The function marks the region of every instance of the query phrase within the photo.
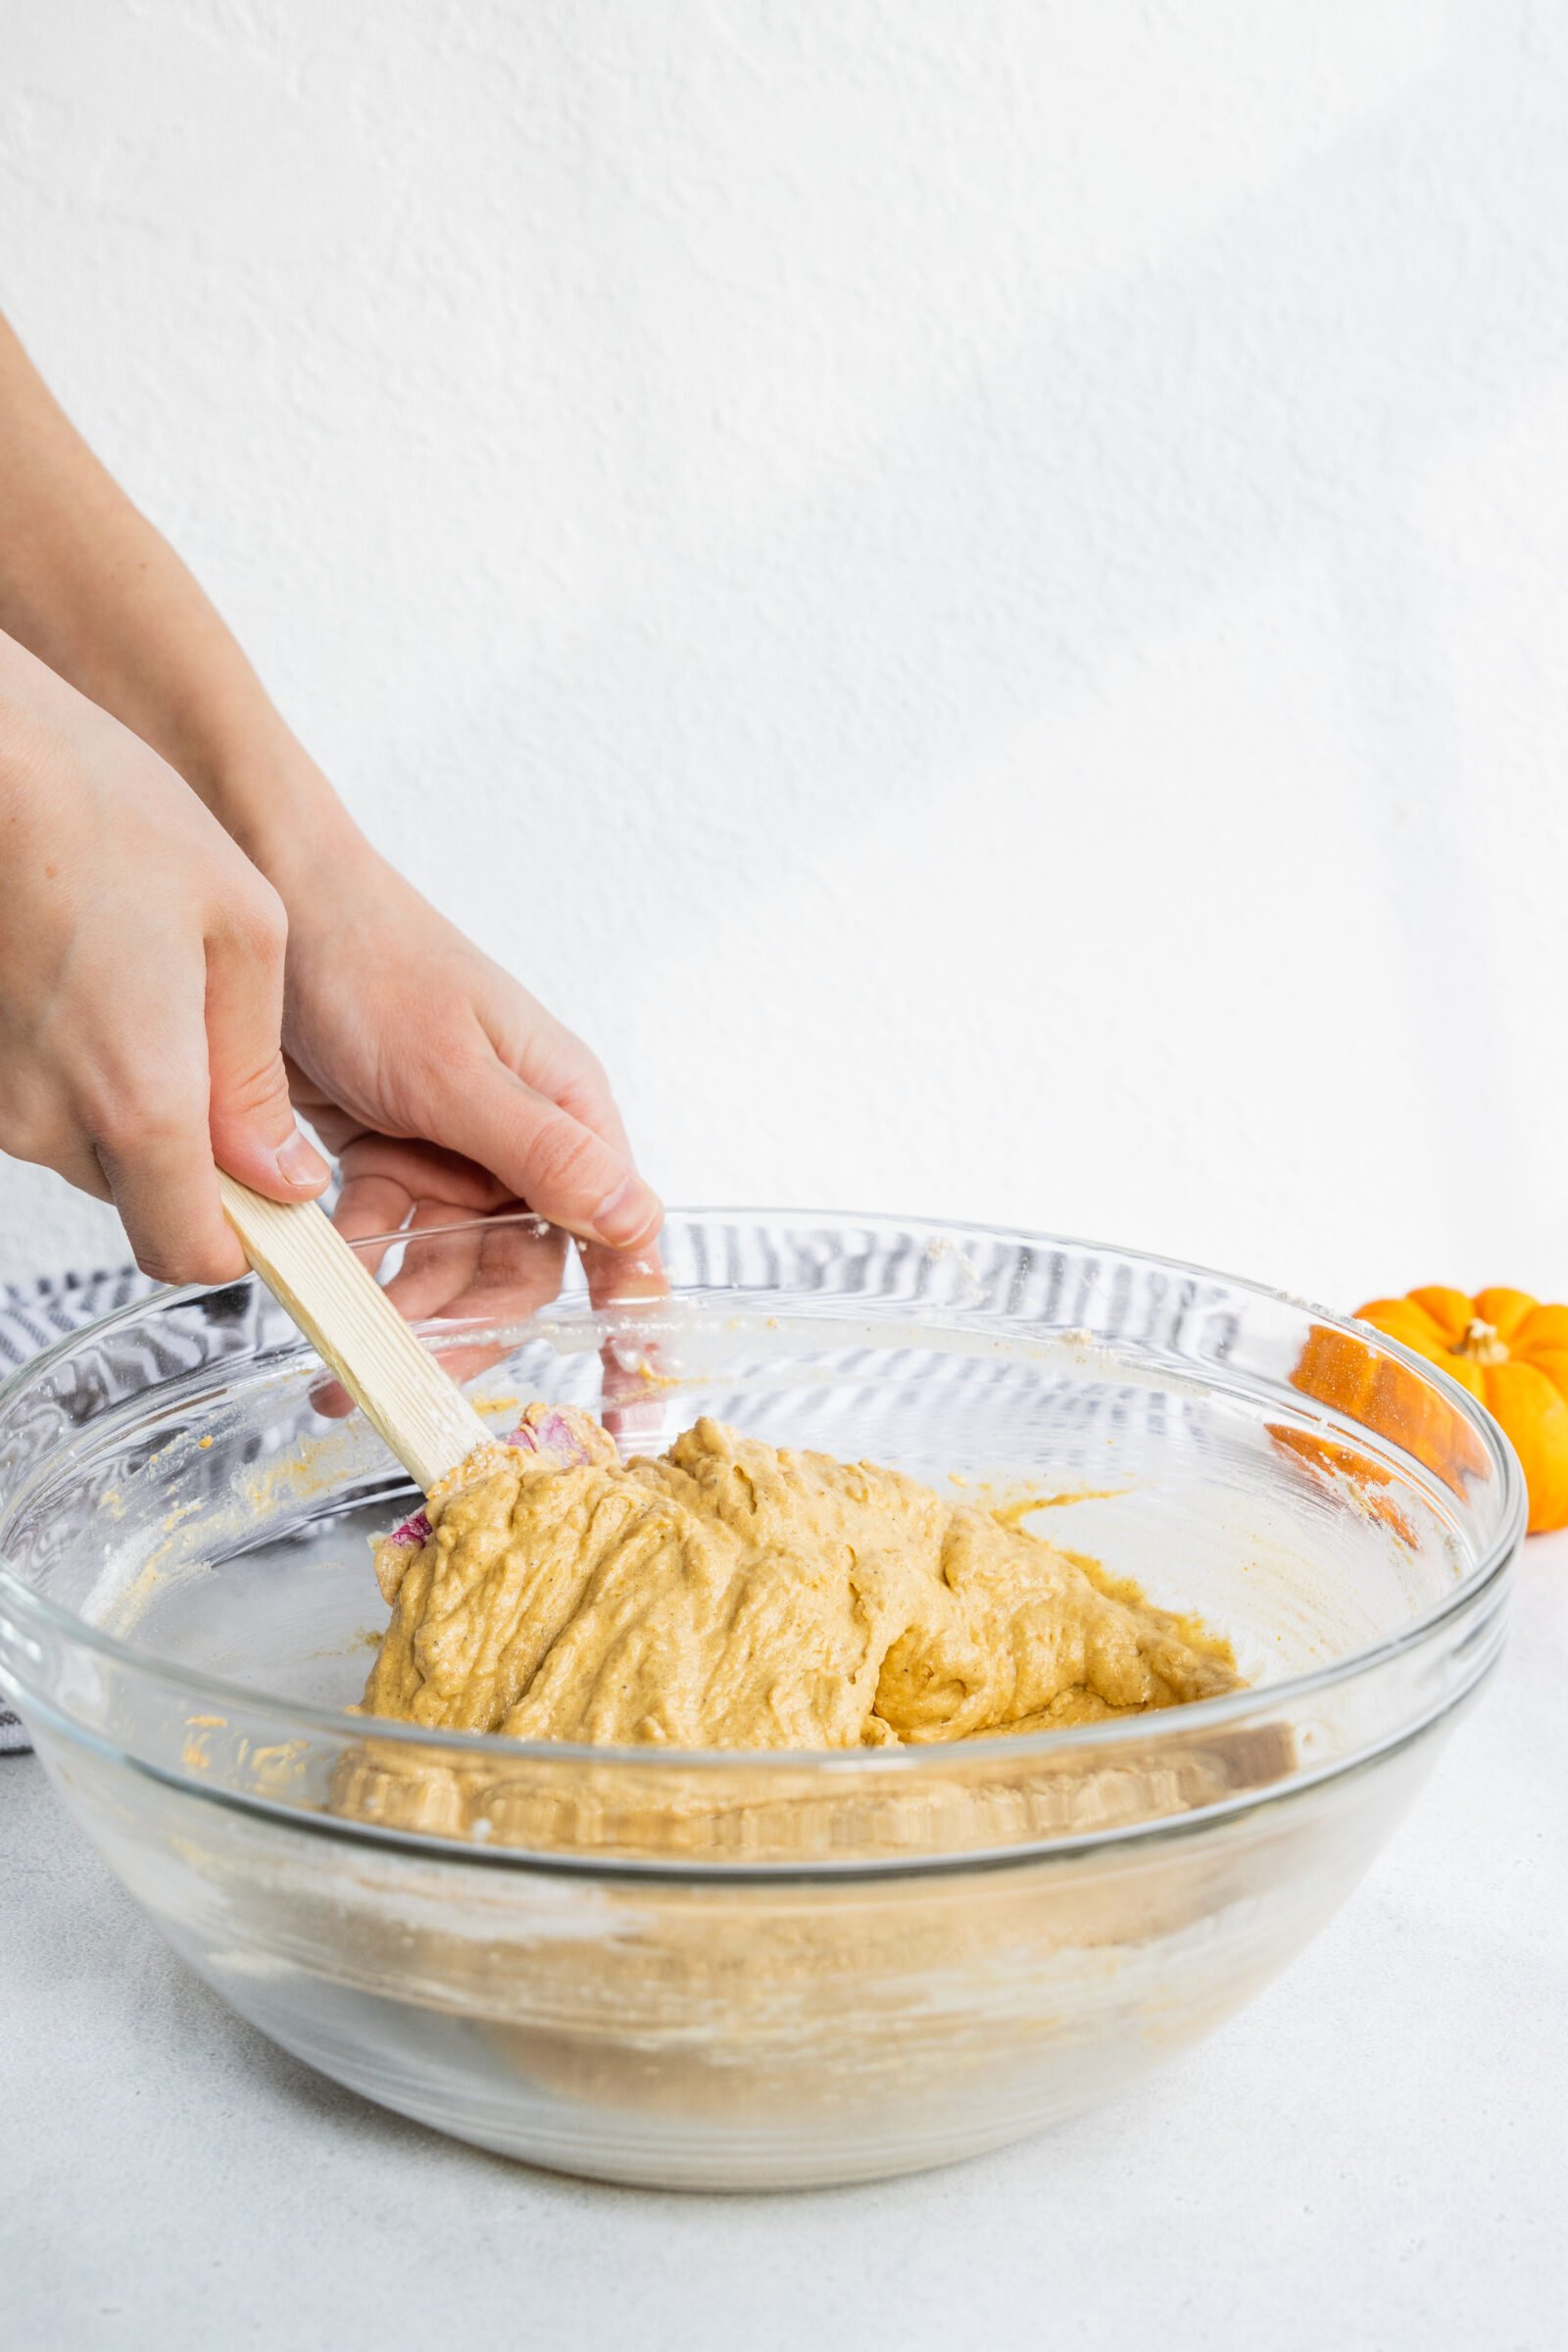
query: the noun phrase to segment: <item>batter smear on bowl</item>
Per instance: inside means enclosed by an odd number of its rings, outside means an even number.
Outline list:
[[[769,1446],[705,1417],[659,1458],[621,1463],[605,1430],[575,1408],[531,1405],[510,1443],[483,1447],[431,1493],[427,1507],[376,1545],[376,1576],[394,1612],[365,1690],[364,1712],[428,1726],[544,1740],[704,1748],[851,1748],[1045,1730],[1179,1705],[1240,1687],[1231,1646],[1195,1622],[1152,1607],[1135,1587],[970,1502],[950,1500],[889,1468]]]

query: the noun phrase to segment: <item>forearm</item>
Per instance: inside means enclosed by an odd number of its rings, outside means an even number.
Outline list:
[[[280,1200],[315,1196],[327,1169],[294,1126],[297,1103],[351,1165],[342,1202],[353,1231],[393,1230],[405,1217],[470,1216],[516,1199],[586,1240],[629,1250],[658,1229],[659,1201],[638,1176],[604,1072],[576,1040],[375,857],[273,708],[237,645],[185,567],[86,449],[0,319],[0,686],[33,698],[44,719],[20,718],[13,750],[29,835],[9,807],[0,759],[0,860],[15,851],[0,950],[0,1145],[117,1200],[144,1265],[172,1280],[230,1281],[240,1257],[221,1213],[214,1162]]]
[[[61,411],[4,319],[0,318],[0,627],[158,752],[202,799],[247,856],[284,891],[304,844],[318,857],[355,833],[335,795],[282,721],[237,643],[185,565],[109,475]]]

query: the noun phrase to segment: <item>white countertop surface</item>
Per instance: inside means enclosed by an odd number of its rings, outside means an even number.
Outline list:
[[[1346,1909],[1287,1976],[1217,2034],[1135,2094],[1014,2148],[936,2174],[866,2187],[775,2196],[664,2195],[555,2178],[474,2151],[367,2104],[269,2045],[173,1960],[61,1809],[30,1757],[0,1758],[0,2339],[10,2352],[45,2347],[316,2347],[569,2345],[573,2352],[763,2352],[883,2343],[900,2352],[1124,2343],[1221,2352],[1340,2352],[1365,2346],[1533,2352],[1568,2342],[1568,1535],[1527,1544],[1513,1640],[1494,1685],[1453,1737],[1417,1807]]]

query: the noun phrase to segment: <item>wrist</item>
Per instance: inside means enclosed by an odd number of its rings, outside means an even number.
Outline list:
[[[273,712],[270,725],[248,731],[243,748],[212,760],[200,777],[187,778],[244,854],[277,890],[293,919],[321,879],[374,855],[318,767]]]

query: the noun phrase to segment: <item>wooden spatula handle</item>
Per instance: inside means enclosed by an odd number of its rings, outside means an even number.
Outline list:
[[[263,1197],[220,1170],[219,1179],[223,1207],[255,1270],[314,1345],[394,1453],[424,1492],[491,1435],[453,1381],[424,1348],[317,1203],[281,1204]]]

